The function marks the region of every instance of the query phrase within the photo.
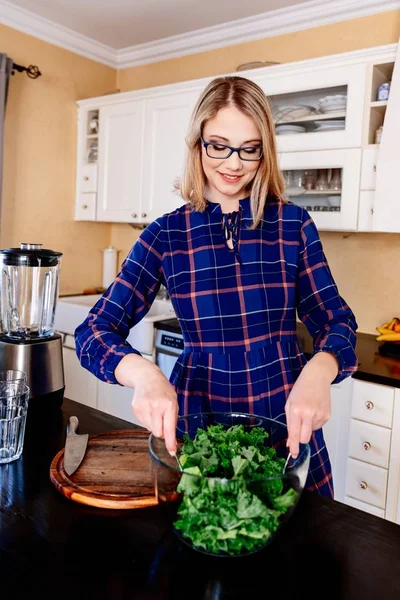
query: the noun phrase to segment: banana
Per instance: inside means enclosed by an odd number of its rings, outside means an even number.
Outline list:
[[[383,334],[387,333],[394,332],[394,328],[396,324],[400,323],[400,319],[396,317],[390,320],[379,327],[376,328],[379,333]]]
[[[399,341],[400,343],[400,333],[397,333],[392,331],[389,333],[385,333],[378,336],[377,336],[376,340],[379,341],[390,341],[394,342],[395,341]]]
[[[378,327],[376,328],[379,333],[382,334],[388,334],[388,335],[396,333],[392,329],[385,327],[381,326],[383,327]]]

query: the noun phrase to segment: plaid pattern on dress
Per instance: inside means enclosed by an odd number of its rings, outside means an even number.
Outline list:
[[[262,415],[285,423],[285,401],[306,360],[298,343],[296,332],[296,312],[314,338],[314,352],[327,351],[337,356],[340,368],[335,384],[356,371],[355,334],[357,326],[353,313],[340,296],[327,263],[315,224],[306,210],[290,202],[285,204],[268,200],[262,221],[255,230],[248,229],[251,224],[250,200],[240,200],[239,216],[233,235],[233,250],[229,249],[225,239],[223,215],[219,204],[208,202],[205,212],[194,212],[187,204],[159,218],[145,229],[125,260],[116,279],[75,332],[77,354],[82,365],[104,381],[117,384],[113,371],[123,356],[136,351],[125,341],[130,329],[146,315],[162,283],[167,289],[183,332],[185,346],[171,374],[171,381],[177,390],[180,414],[210,411],[240,411]],[[311,459],[307,487],[324,495],[333,495],[331,468],[322,430],[314,432],[311,442]]]

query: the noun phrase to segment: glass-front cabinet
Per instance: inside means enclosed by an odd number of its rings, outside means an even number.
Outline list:
[[[279,154],[279,160],[285,183],[285,198],[307,209],[320,230],[344,230],[353,231],[357,230],[358,208],[358,194],[361,163],[361,149],[346,149]]]
[[[364,64],[319,69],[313,69],[309,66],[300,67],[298,62],[296,69],[291,64],[272,68],[262,75],[255,74],[252,78],[263,88],[269,98],[274,120],[278,151],[287,152],[331,148],[347,148],[361,146],[362,134],[366,68]]]

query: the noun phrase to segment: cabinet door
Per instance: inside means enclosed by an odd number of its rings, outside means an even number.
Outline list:
[[[314,152],[287,152],[279,155],[279,162],[286,181],[286,195],[289,200],[308,209],[319,230],[353,231],[357,230],[359,185],[361,162],[361,149],[349,149],[347,150],[329,150]]]
[[[393,418],[392,434],[389,461],[388,491],[387,495],[386,518],[389,520],[400,524],[400,389],[396,389],[395,394]]]
[[[98,410],[133,423],[138,424],[132,409],[133,389],[99,381],[98,380],[97,399],[97,406]]]
[[[80,364],[74,348],[63,346],[63,357],[65,377],[65,397],[69,399],[86,405],[91,407],[96,408],[97,380],[95,376],[85,369]]]
[[[112,222],[140,222],[139,217],[142,193],[143,155],[144,125],[144,101],[139,100],[102,107],[100,113],[99,166],[97,220]]]
[[[346,471],[349,437],[352,389],[353,382],[352,378],[347,378],[338,384],[331,386],[331,417],[327,423],[323,426],[324,439],[327,447],[332,467],[333,481],[335,493],[335,499],[344,502],[345,490]]]
[[[140,217],[143,222],[150,222],[165,213],[171,211],[185,203],[174,190],[174,184],[181,176],[184,164],[185,152],[185,138],[187,134],[190,117],[199,94],[198,92],[179,92],[157,97],[146,101],[146,131],[144,149],[143,204]]]
[[[349,148],[361,146],[366,72],[366,64],[343,66],[314,67],[311,60],[309,63],[271,67],[266,71],[250,73],[246,75],[260,85],[269,98],[276,126],[278,152],[290,152],[331,148]],[[296,125],[291,131],[286,125]]]
[[[399,107],[400,103],[400,44],[398,44],[395,66],[392,74],[389,100],[385,114],[376,175],[376,189],[374,209],[373,231],[400,233],[400,221],[398,181],[400,169],[400,147],[399,143],[400,133]]]

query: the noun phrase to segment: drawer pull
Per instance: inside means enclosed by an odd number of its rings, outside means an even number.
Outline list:
[[[85,175],[84,177],[83,175],[83,180],[86,181],[90,180],[89,179],[89,177]]]
[[[360,484],[360,488],[363,490],[367,490],[368,486],[368,485],[365,481],[361,481]]]
[[[372,410],[374,407],[374,405],[372,401],[367,401],[365,404],[367,409],[370,410]]]
[[[376,172],[377,168],[375,164],[373,166],[373,171]]]
[[[142,213],[141,215],[144,219],[147,215],[146,213]]]
[[[82,209],[88,209],[88,205],[87,204],[83,204],[82,207]]]
[[[368,442],[364,442],[363,445],[364,450],[366,450],[367,451],[371,449],[371,444]]]
[[[135,220],[137,218],[137,214],[136,213],[132,213],[131,215]]]

